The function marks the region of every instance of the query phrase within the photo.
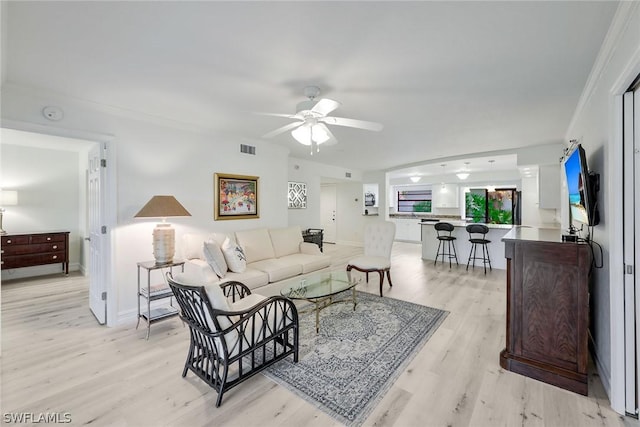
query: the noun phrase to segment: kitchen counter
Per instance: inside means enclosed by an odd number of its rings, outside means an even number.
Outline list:
[[[484,224],[490,229],[496,229],[511,230],[515,226],[510,224]],[[468,225],[473,223],[460,220],[443,220],[443,221],[451,224],[455,227],[459,227],[464,228]],[[426,221],[421,223],[421,225],[429,225],[433,226],[438,222]]]
[[[562,243],[562,233],[560,228],[543,228],[521,227],[513,229],[504,236],[502,240],[517,240],[539,242],[545,242]]]
[[[515,226],[508,224],[486,224],[489,229],[486,238],[492,242],[487,245],[491,262],[492,269],[506,269],[505,246],[502,239],[513,229],[527,228],[520,226]],[[470,224],[465,221],[445,221],[450,223],[455,226],[452,236],[456,237],[455,246],[460,268],[466,268],[467,262],[472,245],[469,241],[469,235],[464,228]],[[438,246],[437,233],[434,228],[435,222],[421,222],[422,227],[422,259],[429,260],[434,260],[436,256]],[[477,266],[482,269],[482,265],[476,260]]]

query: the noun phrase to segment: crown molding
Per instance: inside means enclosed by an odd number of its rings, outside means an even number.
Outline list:
[[[578,118],[582,113],[600,83],[604,71],[614,55],[622,37],[624,36],[635,13],[636,9],[640,8],[640,2],[634,1],[630,2],[626,1],[621,1],[617,9],[611,24],[592,68],[565,135],[567,141],[571,138],[571,134]]]

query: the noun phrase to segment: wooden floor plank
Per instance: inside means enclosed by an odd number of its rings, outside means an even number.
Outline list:
[[[309,427],[336,426],[340,424],[298,396],[260,374],[228,392],[220,408],[215,408],[216,393],[193,375],[182,378],[181,373],[188,346],[188,331],[177,318],[153,325],[150,340],[134,323],[112,328],[98,326],[88,307],[88,283],[85,277],[73,274],[5,281],[1,287],[2,345],[2,413],[30,412],[35,414],[47,412],[70,413],[72,425],[89,424],[97,426],[301,426]],[[505,271],[494,270],[486,274],[479,268],[466,271],[464,267],[421,260],[421,245],[396,242],[392,256],[392,288],[385,282],[383,295],[447,310],[451,313],[370,414],[365,426],[637,426],[637,421],[617,415],[610,407],[599,378],[591,366],[590,396],[582,396],[500,369],[499,354],[505,344]],[[325,244],[325,253],[331,255],[333,268],[344,268],[349,258],[362,254],[362,248]],[[357,289],[375,294],[379,292],[378,278],[372,275],[369,283],[362,283]]]

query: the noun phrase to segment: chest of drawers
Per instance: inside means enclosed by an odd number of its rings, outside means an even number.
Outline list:
[[[65,274],[68,274],[69,266],[69,236],[70,232],[66,231],[58,232],[46,232],[13,234],[9,234],[0,236],[1,270],[17,268],[60,263]]]

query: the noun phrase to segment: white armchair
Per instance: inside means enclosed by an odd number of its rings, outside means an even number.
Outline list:
[[[348,275],[354,269],[365,273],[367,283],[370,272],[378,272],[380,279],[380,297],[384,296],[382,292],[385,272],[390,286],[392,286],[392,282],[390,274],[391,263],[390,262],[391,252],[395,235],[395,223],[387,221],[377,221],[366,225],[364,233],[364,255],[360,256],[349,261],[346,268]]]

